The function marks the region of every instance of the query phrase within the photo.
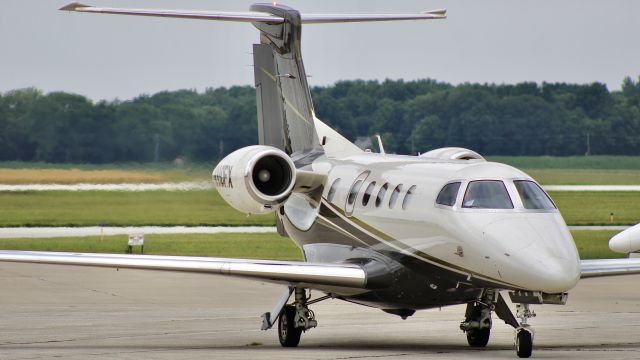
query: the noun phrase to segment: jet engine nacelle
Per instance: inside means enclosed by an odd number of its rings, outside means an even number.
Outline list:
[[[482,156],[476,152],[465,148],[453,147],[448,147],[444,148],[435,149],[420,155],[422,157],[426,157],[442,159],[447,160],[485,160]]]
[[[226,156],[215,168],[212,174],[213,182],[221,196],[234,208],[244,213],[255,214],[260,214],[274,211],[276,206],[284,202],[292,192],[296,179],[296,168],[290,157],[284,152],[272,146],[255,145],[242,148]]]

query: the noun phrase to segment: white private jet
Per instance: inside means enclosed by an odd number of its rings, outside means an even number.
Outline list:
[[[253,47],[260,144],[239,149],[222,160],[213,172],[213,180],[220,194],[232,207],[249,214],[275,212],[279,234],[290,237],[302,250],[305,262],[297,262],[197,257],[2,251],[0,257],[2,261],[184,271],[236,276],[284,284],[284,292],[272,311],[264,314],[262,329],[269,329],[277,322],[281,346],[297,347],[302,333],[317,325],[311,304],[331,297],[381,309],[406,319],[417,310],[467,303],[467,309],[460,327],[472,347],[486,346],[492,325],[492,312],[515,329],[515,344],[518,357],[532,356],[533,331],[528,321],[533,315],[530,304],[566,304],[568,293],[581,278],[640,273],[640,259],[580,260],[569,230],[552,200],[530,176],[510,166],[489,162],[472,150],[457,148],[435,149],[419,156],[402,156],[380,153],[361,150],[315,117],[301,54],[301,25],[343,22],[445,19],[445,9],[415,14],[304,14],[281,4],[254,4],[248,12],[225,12],[100,8],[73,3],[61,8],[66,11],[248,22],[260,31],[260,42]],[[612,249],[627,253],[640,250],[640,232],[636,226],[612,239]],[[321,290],[326,296],[312,300],[307,297],[307,289]],[[515,317],[500,292],[506,291],[517,310]]]

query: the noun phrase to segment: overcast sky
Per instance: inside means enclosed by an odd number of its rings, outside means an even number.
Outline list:
[[[282,2],[303,12],[413,12],[447,7],[449,18],[445,20],[386,23],[311,25],[303,27],[303,56],[311,85],[327,85],[343,79],[412,79],[430,78],[451,83],[472,82],[514,83],[523,81],[588,83],[596,81],[606,83],[611,90],[618,89],[625,75],[637,78],[640,74],[640,1],[566,1],[446,0],[374,1],[368,0],[292,1]],[[253,84],[251,44],[258,39],[258,31],[249,24],[207,21],[72,13],[57,11],[68,1],[38,0],[3,0],[0,12],[0,92],[33,86],[48,92],[62,90],[81,94],[96,100],[129,99],[143,93],[151,94],[163,90],[190,89]],[[246,11],[252,1],[188,0],[84,0],[93,6]]]

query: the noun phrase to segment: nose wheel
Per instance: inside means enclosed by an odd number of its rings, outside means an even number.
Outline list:
[[[515,331],[515,344],[517,356],[520,358],[529,358],[532,354],[533,346],[534,330],[528,323],[528,319],[536,316],[535,312],[531,311],[528,304],[516,304],[517,313],[516,315],[520,320],[520,324]]]
[[[533,333],[528,329],[524,327],[516,329],[515,339],[516,353],[519,358],[528,358],[532,355],[533,343]]]

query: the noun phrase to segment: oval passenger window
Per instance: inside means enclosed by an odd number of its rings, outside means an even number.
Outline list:
[[[378,207],[380,206],[386,194],[386,192],[388,188],[388,183],[385,183],[380,189],[377,195],[375,203],[375,206]]]
[[[391,195],[389,202],[389,208],[393,209],[395,206],[397,202],[399,195],[402,190],[402,184],[400,184],[396,186]]]

